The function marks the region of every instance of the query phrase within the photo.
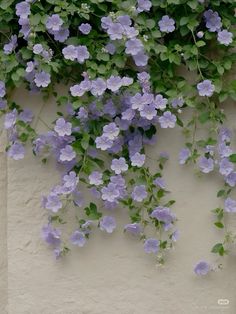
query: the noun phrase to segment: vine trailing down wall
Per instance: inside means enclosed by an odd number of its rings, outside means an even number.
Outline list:
[[[69,0],[28,0],[24,1],[2,0],[0,4],[0,36],[1,40],[0,59],[0,107],[10,143],[6,149],[8,156],[16,160],[24,158],[26,144],[31,142],[34,154],[45,164],[51,155],[63,169],[61,182],[52,188],[42,200],[42,206],[48,211],[48,220],[42,228],[42,237],[52,248],[57,259],[66,254],[73,246],[83,247],[97,226],[103,232],[112,233],[116,227],[116,221],[112,214],[114,209],[119,206],[127,209],[129,219],[123,230],[142,241],[145,252],[154,254],[158,263],[163,264],[166,251],[173,247],[178,238],[175,213],[170,209],[175,201],[167,199],[168,191],[162,176],[163,167],[168,158],[166,152],[159,155],[157,173],[150,172],[144,146],[155,144],[157,128],[173,128],[177,125],[183,128],[187,146],[179,151],[179,164],[192,163],[202,173],[218,172],[222,177],[223,187],[216,195],[224,199],[224,206],[213,210],[216,227],[224,230],[224,238],[212,248],[212,252],[220,256],[231,253],[229,249],[236,240],[236,235],[227,231],[224,225],[224,216],[236,212],[236,201],[231,194],[236,184],[236,173],[234,166],[236,155],[231,146],[232,132],[227,128],[225,112],[220,108],[220,104],[229,98],[236,100],[236,79],[227,79],[227,74],[232,70],[236,59],[235,44],[236,4],[234,0],[187,0],[89,0],[85,1]],[[58,117],[49,131],[43,134],[36,134],[31,125],[33,114],[29,109],[23,109],[10,99],[12,90],[24,85],[33,93],[42,93],[45,98],[52,94],[57,98],[57,103],[65,114],[57,112]],[[197,275],[206,275],[209,271],[218,269],[222,265],[199,261],[193,269]],[[71,229],[70,237],[63,230],[71,205],[75,205],[76,230]],[[54,87],[59,82],[70,87],[66,96],[57,96]],[[190,83],[184,75],[180,75],[179,67],[194,72],[196,83]],[[89,190],[94,201],[84,205],[81,185]],[[192,114],[190,121],[182,121],[181,113],[191,106]],[[199,139],[196,133],[199,125],[206,127],[207,136]]]

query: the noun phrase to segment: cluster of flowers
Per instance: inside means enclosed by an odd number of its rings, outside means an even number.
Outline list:
[[[199,103],[204,103],[206,108],[211,107],[211,97],[218,98],[220,78],[215,75],[219,61],[212,63],[204,48],[208,40],[222,46],[227,53],[234,43],[230,20],[222,19],[215,9],[215,5],[203,0],[187,2],[179,5],[152,2],[148,0],[138,0],[128,9],[123,1],[109,2],[105,11],[96,1],[75,5],[73,1],[67,0],[63,5],[55,7],[50,1],[46,1],[46,14],[40,2],[27,0],[9,6],[10,12],[14,12],[13,21],[17,15],[18,25],[13,27],[0,55],[3,60],[2,67],[15,62],[18,68],[2,69],[8,75],[0,80],[0,111],[5,114],[4,126],[9,136],[8,156],[16,160],[23,159],[25,152],[24,144],[33,138],[33,152],[45,161],[52,155],[63,170],[61,183],[53,187],[47,196],[42,198],[42,205],[49,213],[49,223],[42,228],[43,239],[53,247],[57,259],[69,250],[63,239],[62,229],[65,211],[70,203],[81,208],[80,213],[81,217],[77,217],[78,227],[70,236],[70,244],[83,247],[92,232],[92,226],[98,226],[103,232],[112,233],[117,225],[112,211],[119,205],[126,208],[131,221],[124,226],[124,231],[137,236],[143,242],[145,253],[155,253],[159,262],[163,262],[163,252],[172,247],[178,238],[178,231],[175,227],[176,217],[170,208],[174,201],[164,202],[163,198],[167,192],[161,171],[167,156],[163,153],[159,159],[159,170],[153,174],[149,170],[145,148],[145,144],[156,144],[156,131],[160,128],[165,129],[184,125],[180,118],[183,109],[189,105],[197,109]],[[17,81],[21,76],[31,91],[50,91],[50,85],[62,79],[69,80],[70,92],[66,99],[66,114],[61,114],[49,132],[36,136],[29,125],[33,118],[32,112],[5,100],[7,93],[5,85],[11,87],[15,77]],[[203,155],[197,154],[193,147],[188,145],[179,152],[179,163],[183,164],[196,159],[198,167],[202,173],[209,173],[218,168],[227,186],[232,187],[236,186],[236,173],[233,162],[233,154],[230,144],[231,133],[224,127],[219,130],[217,144],[204,145]],[[200,78],[188,91],[185,86],[190,84],[174,72],[173,60],[182,63],[190,68],[195,64]],[[213,268],[206,262],[202,261],[195,266],[195,274],[206,275]],[[84,183],[98,205],[91,202],[86,208],[81,187]],[[226,194],[224,208],[225,212],[236,212],[236,201]],[[228,13],[221,16],[233,15],[230,4],[228,8],[222,7]],[[225,68],[221,65],[220,72],[231,68],[231,60]],[[155,232],[155,236],[150,232],[148,226],[152,226]],[[109,215],[104,215],[100,208],[109,211]],[[180,43],[180,36],[190,44]],[[108,158],[107,162],[103,161],[104,150]],[[206,61],[209,67],[215,66],[207,71]],[[104,12],[111,12],[105,16]]]

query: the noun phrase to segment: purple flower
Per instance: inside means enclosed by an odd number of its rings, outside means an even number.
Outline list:
[[[23,145],[19,143],[15,143],[13,144],[12,144],[7,153],[9,157],[14,159],[15,160],[19,160],[24,158],[25,150]]]
[[[62,53],[63,53],[65,59],[73,61],[77,58],[77,47],[76,47],[73,45],[68,45],[68,46],[62,49]]]
[[[43,226],[42,231],[42,237],[46,243],[47,243],[54,246],[59,246],[61,242],[61,238],[60,240],[61,235],[61,231],[59,229],[53,228],[51,224],[50,224]]]
[[[206,262],[205,261],[201,261],[197,263],[194,269],[195,274],[200,276],[208,274],[211,269],[210,265]]]
[[[86,35],[88,35],[90,32],[92,28],[90,24],[88,23],[82,23],[78,28],[81,32],[82,33]]]
[[[215,87],[210,80],[205,80],[197,84],[197,86],[198,92],[200,96],[204,96],[211,97],[213,94],[215,90]]]
[[[85,245],[86,241],[86,239],[84,233],[80,231],[77,230],[71,235],[70,240],[72,244],[77,246],[82,247]]]
[[[50,74],[43,71],[40,72],[35,74],[35,78],[34,81],[37,87],[46,87],[50,84],[51,80]]]
[[[0,97],[4,97],[6,93],[5,83],[2,81],[0,81]]]
[[[180,235],[179,230],[175,230],[172,234],[171,237],[172,241],[176,242],[179,238],[179,233]]]
[[[152,253],[156,254],[159,250],[159,246],[160,244],[159,240],[158,240],[154,238],[150,238],[146,240],[145,239],[144,246],[144,251],[147,253]]]
[[[166,111],[159,119],[159,121],[161,128],[174,128],[175,126],[175,124],[177,120],[176,116],[169,111]]]
[[[142,67],[147,65],[148,61],[148,57],[149,56],[145,55],[146,54],[142,51],[133,56],[134,61],[136,65],[136,66],[140,67],[138,66]]]
[[[118,159],[114,159],[112,160],[111,169],[117,174],[121,174],[119,173],[126,172],[128,169],[128,164],[127,166],[125,158],[121,157]]]
[[[134,200],[138,202],[142,202],[147,196],[148,195],[146,189],[145,185],[137,185],[139,186],[135,186],[133,190],[131,195],[133,199]]]
[[[106,231],[108,233],[112,233],[116,227],[116,222],[114,218],[115,217],[109,216],[105,216],[100,220],[99,224],[100,228],[102,231]]]
[[[64,118],[59,118],[56,122],[56,124],[54,128],[54,129],[57,133],[58,135],[64,137],[62,136],[69,135],[67,136],[71,135],[72,131],[72,124],[70,122],[66,122]]]
[[[140,224],[138,223],[133,223],[125,225],[124,229],[125,231],[134,235],[137,235],[141,233],[142,229]]]
[[[145,104],[140,112],[140,116],[147,119],[148,120],[152,120],[157,114],[157,110],[156,112],[155,105],[153,104]]]
[[[60,153],[59,160],[63,162],[64,161],[72,161],[76,156],[76,154],[72,147],[73,146],[67,145],[66,146],[66,147],[60,150]]]
[[[222,26],[221,19],[218,13],[213,11],[210,9],[211,10],[207,10],[204,14],[205,22],[206,22],[206,26],[210,32],[214,32],[220,30],[221,26]]]
[[[174,98],[171,102],[171,104],[173,108],[182,107],[184,103],[184,102],[183,98],[179,97],[178,98]]]
[[[100,136],[95,139],[96,147],[97,148],[98,148],[104,151],[112,147],[113,143],[114,142],[105,136]]]
[[[232,33],[227,31],[228,30],[221,30],[223,31],[219,31],[218,34],[217,39],[219,43],[224,45],[226,46],[230,45],[233,41],[233,35]]]
[[[107,87],[106,83],[107,82],[100,78],[97,79],[92,81],[91,91],[92,95],[97,96],[101,96],[105,91]]]
[[[118,188],[117,190],[117,185],[113,183],[109,183],[107,187],[103,187],[101,190],[102,194],[102,199],[105,201],[114,202],[120,195]]]
[[[122,81],[121,77],[117,76],[113,76],[113,74],[107,81],[107,88],[111,90],[112,92],[116,92],[120,89],[122,85]]]
[[[163,179],[160,177],[156,178],[153,182],[154,184],[162,189],[165,189],[166,188],[166,184],[164,180],[165,179]]]
[[[138,6],[137,11],[140,12],[146,11],[146,12],[150,11],[150,10],[152,6],[152,2],[148,0],[138,0]]]
[[[119,23],[112,23],[110,24],[109,25],[107,31],[108,35],[109,35],[111,40],[123,39],[122,38],[124,30],[123,26]]]
[[[219,140],[222,142],[230,142],[232,135],[232,134],[231,130],[225,127],[221,127],[223,128],[220,128],[219,136]]]
[[[77,59],[79,63],[83,64],[86,59],[89,59],[90,55],[88,51],[86,46],[82,45],[81,45],[77,47]]]
[[[153,218],[155,218],[160,221],[164,222],[166,224],[170,224],[175,219],[175,215],[171,212],[170,208],[166,207],[158,206],[153,211],[150,216]]]
[[[116,51],[116,48],[114,44],[110,43],[108,43],[105,47],[106,50],[109,54],[114,55]]]
[[[229,157],[232,153],[232,150],[229,145],[227,145],[223,142],[221,143],[220,143],[218,147],[218,151],[220,155],[221,158],[225,157]]]
[[[95,185],[97,186],[103,184],[102,175],[103,174],[97,171],[95,171],[91,173],[88,178],[89,178],[89,182],[91,185]]]
[[[145,155],[143,154],[139,154],[141,153],[137,152],[130,158],[131,160],[131,165],[133,166],[142,167],[144,165],[145,161]]]
[[[226,183],[230,186],[233,187],[236,185],[236,172],[231,172],[225,179]]]
[[[204,34],[204,32],[202,31],[198,31],[200,32],[196,32],[198,33],[196,34],[198,38],[203,38]]]
[[[35,44],[33,47],[33,53],[38,55],[42,53],[43,51],[44,50],[42,45],[40,44]]]
[[[183,148],[179,153],[179,164],[181,165],[185,164],[187,160],[191,155],[191,153],[189,149],[187,148]]]
[[[143,45],[140,39],[134,38],[135,39],[131,39],[127,41],[126,40],[125,48],[126,46],[125,53],[128,54],[132,54],[130,55],[134,56],[143,51]]]
[[[118,16],[117,19],[117,21],[123,25],[124,26],[130,26],[132,23],[130,16],[126,15],[121,15],[123,16]]]
[[[163,32],[169,33],[174,31],[175,29],[175,21],[167,15],[166,15],[164,16],[163,16],[161,20],[158,23],[159,27],[162,33]]]
[[[209,172],[213,171],[214,167],[214,160],[211,158],[201,157],[199,160],[198,165],[201,171],[201,172],[205,173],[209,173]]]
[[[16,15],[22,18],[27,18],[30,14],[30,3],[26,1],[23,1],[16,4]]]
[[[222,175],[226,176],[230,174],[232,171],[233,173],[234,167],[233,163],[231,163],[227,158],[223,158],[219,163],[219,171]]]
[[[13,127],[15,125],[17,117],[17,111],[15,108],[13,111],[6,114],[5,116],[4,125],[5,129],[9,129]]]
[[[233,213],[236,212],[236,201],[229,197],[225,199],[224,206],[224,210],[227,212]]]
[[[59,30],[60,31],[53,31],[54,38],[55,40],[61,42],[59,43],[64,43],[67,39],[69,37],[70,33],[68,28],[61,27]]]
[[[63,185],[68,191],[70,193],[74,191],[79,181],[79,179],[74,171],[70,171],[68,175],[63,176]]]
[[[70,88],[71,95],[75,97],[78,96],[80,97],[84,95],[85,93],[86,92],[90,90],[91,86],[91,81],[90,81],[86,79],[87,80],[84,80],[79,84],[74,85],[71,87]]]
[[[154,103],[155,104],[155,108],[158,109],[163,110],[165,109],[168,102],[169,101],[160,94],[159,94],[157,95],[156,95]]]
[[[112,122],[113,123],[109,123],[109,124],[104,126],[103,129],[103,135],[107,137],[108,139],[113,140],[119,135],[120,130],[116,125],[116,124]]]
[[[123,113],[122,111],[122,120],[125,120],[130,121],[134,118],[135,114],[135,111],[129,108],[130,109],[126,109]]]
[[[27,123],[31,122],[33,118],[33,114],[31,110],[27,108],[23,110],[19,115],[19,120],[24,121],[26,123]]]
[[[54,193],[52,193],[48,195],[49,196],[45,198],[43,203],[43,207],[50,210],[55,213],[59,211],[62,207],[62,203],[59,197]]]
[[[0,110],[2,110],[6,109],[7,105],[7,101],[3,99],[0,98]]]
[[[4,48],[4,53],[8,55],[12,53],[15,49],[17,46],[17,37],[16,35],[12,35],[10,41],[6,44],[4,45],[3,50]]]
[[[63,23],[63,21],[58,14],[54,14],[50,16],[49,16],[46,22],[46,28],[49,30],[55,31],[59,31]]]

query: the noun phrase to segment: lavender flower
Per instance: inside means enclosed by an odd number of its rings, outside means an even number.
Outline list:
[[[88,35],[90,32],[92,28],[90,24],[88,23],[83,23],[77,28],[81,31],[80,32],[86,35]]]
[[[204,261],[199,261],[201,262],[198,262],[194,269],[195,274],[201,276],[207,275],[211,269],[209,264],[208,263]]]
[[[23,145],[19,143],[16,143],[12,144],[7,153],[9,157],[15,160],[19,160],[24,158],[25,150]]]
[[[136,66],[141,67],[146,66],[148,62],[148,57],[149,56],[145,55],[146,54],[142,51],[133,56],[134,61],[136,65]]]
[[[236,201],[229,197],[225,199],[224,206],[224,210],[227,212],[231,213],[235,213],[236,211]]]
[[[33,47],[33,53],[37,55],[41,54],[43,51],[44,50],[42,45],[40,44],[35,44]]]
[[[53,14],[51,17],[50,15],[46,21],[46,28],[49,30],[55,31],[59,31],[63,23],[63,21],[58,14]]]
[[[227,158],[223,158],[219,163],[219,171],[222,175],[226,176],[230,174],[232,171],[233,173],[234,167],[233,163],[231,163]]]
[[[80,231],[77,230],[71,235],[70,240],[72,244],[77,246],[79,247],[83,247],[85,244],[86,243],[86,239],[84,233]]]
[[[10,54],[14,51],[17,46],[17,37],[16,35],[12,35],[10,41],[6,44],[4,45],[3,49],[5,54],[9,55]]]
[[[125,225],[124,229],[125,231],[134,235],[137,235],[141,233],[142,229],[140,224],[138,223],[133,223]]]
[[[60,153],[59,160],[63,162],[64,161],[72,161],[76,156],[76,154],[72,147],[73,146],[67,145],[66,146],[66,147],[60,150]]]
[[[162,189],[165,189],[166,188],[166,184],[163,178],[159,177],[157,178],[152,182],[155,184],[155,185]]]
[[[95,185],[97,186],[103,184],[102,175],[103,174],[97,171],[95,171],[91,173],[88,178],[89,178],[89,182],[91,185]]]
[[[116,51],[116,48],[114,44],[110,43],[108,43],[105,47],[106,50],[109,54],[114,55]]]
[[[152,2],[148,0],[138,0],[138,3],[137,12],[141,12],[146,11],[146,12],[150,11],[150,10],[152,6]]]
[[[122,81],[121,77],[117,76],[113,76],[113,74],[107,81],[107,88],[111,90],[112,92],[116,92],[120,89],[122,85]]]
[[[175,219],[175,215],[171,212],[170,208],[166,207],[159,206],[155,208],[151,214],[150,217],[155,218],[167,224],[170,224]]]
[[[79,181],[79,179],[74,171],[70,171],[68,175],[63,176],[63,188],[64,186],[67,190],[69,194],[70,193],[73,192],[76,188],[77,185]]]
[[[160,241],[154,238],[150,238],[146,240],[145,239],[144,246],[144,251],[149,254],[150,253],[152,253],[157,254],[159,250]]]
[[[54,31],[51,33],[55,36],[54,37],[55,40],[61,42],[59,43],[64,43],[68,38],[70,34],[70,33],[68,28],[61,27],[58,31]]]
[[[77,53],[78,55],[77,48],[73,45],[68,45],[68,46],[62,49],[62,53],[63,53],[65,59],[73,61],[77,58]]]
[[[16,4],[16,15],[22,18],[27,18],[30,14],[30,3],[26,1],[23,1]]]
[[[82,64],[84,63],[86,59],[89,59],[90,55],[86,46],[81,45],[77,47],[77,58],[78,62]]]
[[[201,171],[201,172],[205,173],[209,173],[209,172],[213,171],[214,167],[214,160],[211,158],[201,157],[199,160],[198,165]]]
[[[61,231],[59,229],[53,228],[51,224],[50,224],[43,226],[42,231],[42,237],[46,243],[50,244],[48,245],[59,246],[61,242],[60,236],[61,238]]]
[[[99,224],[100,228],[102,231],[106,231],[108,233],[112,233],[116,227],[116,222],[114,218],[115,217],[109,216],[105,216],[100,220]]]
[[[4,97],[6,93],[5,83],[2,81],[0,81],[0,97]]]
[[[197,84],[197,86],[198,92],[200,96],[204,96],[211,97],[213,94],[215,90],[215,87],[210,80],[205,80]]]
[[[166,111],[159,119],[159,121],[161,128],[174,128],[175,126],[175,124],[177,120],[176,116],[169,111]]]
[[[112,40],[122,39],[124,30],[123,26],[119,23],[111,23],[108,27],[107,32],[110,37],[111,41]]]
[[[20,118],[18,119],[24,122],[27,123],[31,122],[33,118],[33,114],[31,110],[27,108],[25,109],[20,113],[18,118]]]
[[[236,172],[231,172],[225,179],[225,181],[229,186],[234,187],[236,184]]]
[[[117,174],[121,174],[119,173],[126,172],[128,169],[128,164],[127,166],[125,158],[121,157],[118,159],[114,159],[112,160],[111,169]]]
[[[133,166],[142,167],[144,165],[145,161],[145,155],[143,154],[139,154],[141,153],[137,152],[130,158],[131,160],[131,165]]]
[[[131,39],[127,41],[126,40],[125,48],[126,46],[125,53],[128,54],[132,54],[130,55],[134,56],[143,51],[143,45],[140,39],[134,38],[135,39]]]
[[[206,26],[210,32],[215,32],[219,30],[220,30],[221,26],[222,26],[221,19],[218,13],[213,11],[210,9],[204,13],[205,23],[206,21]]]
[[[17,118],[17,111],[15,108],[14,110],[10,112],[5,115],[4,125],[5,129],[9,129],[13,127],[15,125]]]
[[[62,207],[62,203],[59,197],[54,193],[52,193],[48,195],[49,196],[45,198],[43,204],[44,208],[48,209],[55,213],[59,211]]]
[[[120,195],[118,188],[117,190],[117,185],[113,183],[109,183],[107,187],[103,187],[101,190],[102,194],[102,199],[105,201],[114,202]]]
[[[157,114],[157,110],[156,112],[155,105],[153,104],[145,104],[140,112],[140,116],[147,119],[148,120],[152,120]]]
[[[70,122],[66,122],[64,118],[59,118],[56,122],[56,124],[54,128],[54,129],[57,133],[58,135],[64,137],[62,136],[69,135],[67,136],[71,135],[72,131],[72,124]]]
[[[161,20],[158,23],[159,27],[162,33],[163,32],[169,33],[174,31],[175,29],[175,21],[167,15],[166,15],[164,16],[163,16]]]
[[[218,34],[217,39],[219,43],[224,45],[226,46],[230,45],[233,41],[233,35],[232,33],[227,31],[228,30],[221,30],[223,31],[219,31]]]
[[[133,199],[134,200],[138,202],[142,202],[147,196],[148,195],[146,189],[145,185],[137,185],[139,186],[135,186],[133,190],[131,195]]]
[[[185,164],[187,160],[191,155],[191,153],[189,149],[188,148],[185,148],[181,149],[181,150],[179,154],[179,164],[181,165]]]
[[[163,110],[165,109],[168,102],[169,101],[160,94],[159,94],[157,95],[156,95],[154,103],[155,104],[155,108],[158,109]]]
[[[50,74],[43,71],[40,72],[35,74],[35,78],[34,81],[37,87],[46,87],[50,84],[51,80]]]
[[[100,136],[95,139],[96,147],[97,148],[98,148],[104,151],[112,147],[113,143],[114,142],[105,136]]]
[[[106,83],[103,79],[99,78],[97,79],[92,81],[91,91],[92,95],[97,96],[101,96],[105,91],[107,87]]]

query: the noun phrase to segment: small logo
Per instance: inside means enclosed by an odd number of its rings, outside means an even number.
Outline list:
[[[226,305],[229,305],[229,300],[227,299],[218,299],[217,303],[219,304],[217,305],[224,305],[222,306]]]

